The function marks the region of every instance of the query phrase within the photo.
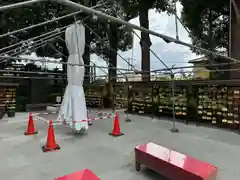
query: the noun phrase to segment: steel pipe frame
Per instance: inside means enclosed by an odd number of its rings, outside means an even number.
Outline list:
[[[128,77],[125,75],[122,72],[116,68],[120,72],[120,74],[122,74],[126,78],[126,81],[128,81]],[[65,42],[61,37],[58,37],[60,40]],[[86,44],[85,45],[91,49],[90,45]],[[103,71],[103,69],[99,67]],[[106,63],[108,63],[104,60]],[[105,73],[108,74],[104,71]],[[95,51],[96,54],[96,51]],[[91,31],[92,32],[92,31]],[[111,64],[111,63],[110,63]],[[95,65],[96,65],[96,64]],[[96,66],[95,67],[96,67]]]
[[[107,66],[107,69],[115,69],[119,71],[121,75],[123,75],[125,78],[127,83],[128,81],[128,77],[117,68],[118,67],[112,68],[108,68]],[[90,45],[86,44],[85,45],[91,49]],[[58,37],[59,39],[65,42],[61,37]],[[93,32],[91,29],[89,30],[92,32]],[[98,68],[103,69],[101,67]],[[105,59],[104,61],[106,62]],[[97,67],[99,66],[94,66]],[[86,65],[85,67],[87,67]],[[95,53],[96,53],[96,52],[95,51]],[[111,64],[111,63],[110,62],[110,64]],[[105,66],[105,68],[106,68],[106,67]]]
[[[145,47],[145,48],[149,49],[152,54],[163,64],[166,68],[167,69],[172,73],[173,73],[169,67],[165,64],[163,60],[160,59],[162,58],[159,58],[155,52],[150,48],[148,47],[146,42],[144,41],[142,41]],[[133,32],[132,30],[133,34],[137,36],[140,41],[141,41],[141,37],[133,30]],[[121,15],[120,16],[116,10],[115,12],[119,18],[120,17],[123,21],[123,17]]]
[[[26,48],[27,49],[36,49],[44,45],[46,45],[44,44],[48,41],[40,43],[36,45],[33,45],[38,47],[32,47],[28,48],[30,47]],[[18,52],[13,55],[17,55],[25,51],[24,49],[22,52]],[[44,74],[41,72],[34,72],[34,74]],[[8,72],[17,73],[14,71],[8,71],[10,70],[6,71],[6,72],[10,73]],[[54,48],[54,50],[62,54],[63,56],[64,54],[60,52]],[[27,71],[20,71],[21,73],[25,72],[30,73]],[[100,68],[105,74],[107,74],[104,70]],[[62,75],[62,73],[57,73],[58,75]],[[51,38],[54,39],[58,37],[53,37],[55,38]],[[92,63],[96,65],[93,61]],[[1,69],[0,72],[2,72]],[[54,73],[55,75],[57,74],[55,73]],[[65,74],[64,74],[65,76],[67,75]],[[53,48],[52,45],[51,47]],[[43,73],[46,74],[48,73]],[[49,74],[50,75],[53,73]],[[50,38],[49,40],[51,40]]]
[[[64,32],[64,31],[58,33],[57,34],[51,35],[42,39],[39,40],[35,42],[35,43],[39,41],[43,41],[41,40],[54,36],[56,36],[57,37],[54,37],[50,39],[45,42],[40,43],[37,45],[43,44],[43,45],[47,42],[56,38],[60,38],[59,39],[63,41],[65,40],[62,40],[63,39],[59,37],[59,35],[60,34]],[[101,67],[100,69],[106,74],[107,74]],[[22,52],[18,52],[13,55],[15,55],[20,53]],[[31,48],[25,48],[27,49],[31,49],[34,47],[29,47]],[[1,63],[6,62],[4,61],[2,62],[0,62]],[[55,47],[54,50],[56,51]],[[118,72],[122,73],[121,71]],[[22,53],[24,51],[23,49]],[[66,27],[68,27],[67,25]],[[58,35],[58,36],[57,36],[55,35]],[[89,45],[88,47],[90,47]],[[125,74],[121,74],[123,75]],[[126,76],[125,78],[127,78]]]
[[[10,70],[0,70],[0,73],[5,73],[9,74],[13,73],[20,74],[32,74],[47,75],[65,76],[65,77],[67,76],[66,72],[65,74],[61,73],[47,72],[43,72],[39,71],[36,72],[32,71],[26,71]],[[238,69],[230,69],[220,70],[224,72],[225,72],[233,70],[234,71],[240,71],[240,68],[236,68]],[[182,72],[176,72],[173,74],[183,73],[187,73],[191,72],[190,73],[193,71],[184,71]],[[206,70],[202,72],[218,72],[218,70],[212,70],[208,71]],[[98,75],[100,76],[96,76],[99,77],[106,77],[106,75]],[[124,73],[127,74],[129,73]],[[120,75],[122,74],[117,74]],[[150,75],[153,76],[155,75]],[[122,77],[117,77],[120,78]],[[6,77],[8,77],[7,75]],[[124,76],[123,78],[125,78]]]
[[[124,72],[123,74],[120,70],[118,70],[118,68],[115,69],[117,70],[121,73],[119,74],[121,74],[125,77],[127,82],[128,82],[128,78],[125,74],[124,76]],[[91,46],[89,44],[85,44],[87,47],[91,49]],[[90,27],[89,29],[90,31],[94,33],[95,33]],[[58,37],[59,39],[65,42],[61,37]],[[86,26],[86,23],[85,25],[82,21],[82,24]],[[95,50],[95,54],[98,54],[96,52]],[[119,55],[121,57],[118,53],[116,54]],[[107,63],[105,60],[104,61]],[[111,62],[110,64],[112,65]],[[101,67],[100,69],[102,69]],[[87,27],[88,27],[89,26],[87,26]],[[123,60],[124,60],[124,59],[123,58]],[[109,63],[109,62],[108,61],[108,63]]]
[[[122,56],[114,49],[109,45],[111,50],[117,53],[118,56],[123,60],[130,66],[137,71],[139,71],[134,67]],[[95,34],[96,37],[100,40],[101,40],[101,37],[91,28],[86,24],[82,22],[82,24],[86,27],[94,34]]]
[[[172,69],[165,64],[163,60],[160,59],[157,55],[152,49],[148,47],[145,41],[143,41],[143,42],[153,55],[166,67],[165,69],[171,72],[172,73],[173,73]],[[134,31],[133,32],[141,41],[141,37]]]
[[[51,38],[43,42],[41,42],[31,46],[32,47],[28,47],[18,52],[14,53],[10,55],[10,54],[7,55],[11,56],[15,56],[19,55],[25,51],[28,50],[35,50],[46,45],[46,43],[55,39],[55,37]],[[1,65],[1,61],[0,63]]]
[[[24,6],[33,5],[31,4],[39,3],[44,1],[48,1],[46,0],[28,0],[30,1],[26,1],[12,4],[3,6],[0,6],[0,11],[4,11],[9,10],[16,8],[18,8]]]
[[[5,78],[22,79],[48,79],[57,80],[57,79],[61,80],[63,79],[67,79],[67,75],[64,76],[66,77],[60,77],[58,78],[46,76],[21,76],[17,75],[19,76],[9,75],[11,74],[32,74],[47,75],[51,74],[53,76],[63,76],[63,74],[54,73],[44,72],[39,73],[35,72],[16,71],[10,70],[12,71],[4,70],[0,70],[0,72],[8,74],[8,75],[0,75],[0,78]],[[103,77],[103,78],[107,76],[105,75],[101,75],[99,76],[95,76],[98,77]],[[117,77],[120,79],[125,79],[125,77]]]
[[[50,44],[50,47],[54,50],[60,54],[65,57],[68,57],[65,55],[61,52],[57,50],[54,46],[55,45]],[[107,71],[106,73],[101,67],[100,69],[103,73],[107,75]],[[90,62],[94,64],[95,66],[96,64],[92,61],[90,59]],[[60,39],[59,36],[58,38]],[[62,41],[62,38],[61,39]]]
[[[194,45],[181,41],[169,36],[144,28],[130,23],[120,19],[106,14],[101,12],[82,5],[68,0],[50,0],[69,7],[70,7],[74,9],[79,9],[87,13],[96,15],[100,17],[101,18],[127,26],[133,29],[135,29],[152,35],[169,41],[174,43],[189,47],[190,48],[197,49],[208,54],[213,54],[211,55],[217,56],[233,61],[240,62],[240,60],[226,56],[224,56],[220,53],[211,51]]]
[[[39,48],[45,45],[46,43],[46,42],[54,40],[54,39],[58,37],[53,37],[49,39],[44,41],[45,42],[39,42],[41,43],[31,46],[33,47],[28,47],[25,49],[19,52],[14,53],[11,55],[9,56],[14,56],[24,52],[25,50],[35,48]],[[4,58],[8,56],[1,55],[3,56],[0,55],[0,57],[3,57],[1,58],[0,59],[1,60],[3,61],[0,61],[0,64],[4,63],[8,61],[9,61],[9,57],[8,59]],[[39,46],[40,47],[35,47],[35,46]],[[6,60],[3,60],[4,59]]]
[[[71,25],[66,25],[68,26],[64,26],[56,29],[50,32],[48,32],[44,34],[37,36],[34,37],[23,41],[24,42],[21,42],[5,47],[1,49],[0,50],[0,51],[4,50],[8,48],[11,48],[13,46],[20,45],[22,43],[26,42],[30,40],[35,40],[33,39],[39,38],[48,34],[54,33],[56,31],[60,31],[60,30],[68,27]],[[83,11],[79,11],[75,13],[73,13],[67,15],[68,18],[68,16],[73,16],[77,14],[82,12]],[[54,20],[59,20],[59,18],[64,19],[62,18],[66,18],[66,16],[60,16],[62,17],[60,17],[53,20],[56,21]],[[86,20],[88,18],[84,18],[82,21]],[[19,31],[21,30],[23,29],[19,29]],[[92,6],[95,7],[96,9],[96,6]],[[8,33],[4,34],[7,35],[7,34]],[[35,24],[38,25],[40,24]],[[45,22],[47,22],[46,20]],[[3,33],[2,35],[4,35]]]
[[[38,36],[32,37],[34,38],[30,38],[26,40],[24,40],[19,42],[5,47],[0,49],[0,52],[13,47],[20,45],[24,43],[26,43],[30,41],[34,41],[36,39],[41,38],[45,36],[50,34],[55,33],[62,30],[63,29],[67,28],[69,25],[67,26],[65,26],[54,30],[40,35]]]
[[[192,68],[207,67],[222,66],[226,65],[230,65],[239,64],[240,62],[231,62],[229,63],[222,63],[216,64],[202,65],[188,66],[181,66],[169,68],[173,70],[180,69],[187,69]],[[169,69],[164,68],[160,69],[153,70],[150,72],[168,71],[167,70]]]
[[[41,40],[54,36],[55,36],[57,37],[54,37],[45,41],[46,42],[42,42],[38,44],[34,45],[33,46],[38,46],[36,47],[32,47],[32,46],[30,47],[26,48],[26,49],[16,53],[13,53],[11,56],[15,55],[14,56],[19,54],[23,52],[28,49],[36,49],[42,46],[46,44],[45,43],[52,40],[56,38],[58,38],[60,37],[55,35],[57,35],[63,33],[64,31],[60,32],[58,34],[52,35],[49,36],[41,39],[37,41],[35,41],[35,43],[39,41],[43,41]],[[55,51],[62,54],[63,56],[63,53],[62,53],[57,50],[52,46],[51,46]],[[100,68],[102,72],[105,72],[103,73],[108,74],[101,68]],[[9,60],[6,60],[2,62],[0,60],[0,64]],[[96,64],[92,62],[92,63],[96,65]],[[64,26],[67,27],[69,26]],[[39,46],[40,44],[41,46]]]
[[[234,58],[233,58],[221,55],[223,54],[218,53],[199,47],[193,45],[165,35],[158,33],[142,27],[138,26],[122,20],[121,19],[110,16],[99,11],[94,10],[79,4],[73,2],[68,0],[53,0],[61,4],[74,8],[78,8],[87,13],[93,14],[105,19],[109,21],[113,21],[120,24],[125,25],[134,29],[136,29],[146,33],[151,34],[155,36],[159,37],[170,42],[174,42],[174,43],[186,46],[190,48],[192,48],[200,50],[203,52],[213,55],[222,57],[229,60],[234,61],[240,62],[240,61]],[[171,130],[171,132],[176,133],[174,132],[179,132],[179,130],[175,128],[175,103],[171,103],[173,104],[173,127]],[[174,82],[174,74],[171,75],[172,79],[172,96],[175,97],[174,91],[175,87]]]
[[[18,52],[12,54],[9,56],[16,56],[22,53],[28,49],[31,50],[31,49],[35,49],[45,46],[45,42],[43,42],[38,44],[37,44],[33,46],[27,48]],[[8,59],[6,59],[2,61],[1,60],[0,64],[4,63],[10,60]],[[5,58],[0,58],[3,59]]]
[[[199,67],[206,67],[203,65],[199,65],[195,66],[185,66],[177,67],[169,68],[173,70],[182,69],[194,68]],[[219,66],[224,65],[235,64],[239,64],[235,62],[231,62],[233,63],[228,63],[212,64],[207,66]],[[56,38],[60,38],[58,36],[53,38],[52,38],[48,40],[45,42],[40,43],[33,46],[45,45],[46,42]],[[169,69],[160,69],[151,71],[149,72],[152,72],[166,71]],[[240,70],[240,69],[227,69],[223,70],[219,70],[222,71],[228,71],[232,70],[235,71]],[[205,72],[216,72],[216,69],[215,71],[213,70],[205,70]],[[27,47],[29,48],[25,48],[28,49],[32,49],[36,47]],[[126,74],[132,74],[132,72],[130,73],[123,73]],[[18,53],[22,53],[21,52],[17,52],[18,55]],[[189,71],[187,72],[191,72],[193,71]],[[24,52],[24,51],[25,50],[21,51]],[[17,54],[16,53],[14,54],[15,55]],[[38,48],[37,46],[36,48]],[[118,75],[120,75],[119,73]]]
[[[17,60],[28,60],[34,62],[45,62],[57,64],[63,64],[75,66],[83,66],[88,67],[92,67],[94,66],[86,65],[81,65],[74,63],[68,63],[55,61],[43,60],[43,58],[41,59],[36,59],[38,60],[27,58],[13,57],[11,56],[0,56],[0,58],[10,59]],[[109,69],[116,69],[124,71],[131,71],[131,70],[123,68],[112,68],[101,66],[96,66],[94,67]]]
[[[240,68],[235,68],[237,69],[224,69],[210,70],[201,70],[201,72],[222,72],[235,71],[240,71]],[[183,71],[183,73],[186,72],[191,72],[191,73],[194,71]],[[181,72],[177,72],[175,73],[179,73]]]
[[[155,36],[169,41],[178,44],[192,48],[198,49],[203,52],[217,56],[233,61],[240,62],[240,61],[234,58],[228,57],[229,56],[224,56],[220,53],[215,52],[187,43],[176,39],[172,37],[161,34],[156,32],[130,23],[120,19],[106,14],[88,7],[84,6],[74,2],[67,0],[52,0],[50,1],[56,2],[63,5],[70,7],[74,9],[80,9],[82,13],[83,12],[96,15],[100,17],[108,20],[113,21],[120,24],[125,25],[132,28]],[[19,7],[28,5],[39,2],[43,1],[45,0],[33,0],[29,1],[18,3],[13,4],[0,7],[0,11],[11,9]],[[53,19],[55,20],[50,20],[53,21],[57,21],[57,19]],[[32,26],[30,26],[27,28],[32,28]],[[25,29],[21,29],[22,32]],[[1,34],[0,36],[1,38]]]
[[[0,38],[11,35],[15,34],[22,31],[34,28],[40,26],[59,20],[72,16],[76,15],[82,12],[81,9],[80,11],[73,13],[63,16],[60,17],[52,20],[47,21],[37,24],[27,27],[14,31],[4,34],[0,35]],[[100,7],[108,3],[109,2],[104,2],[106,3],[102,3],[102,4],[91,7],[91,8],[95,8]],[[20,5],[19,3],[16,4],[11,6],[13,9],[13,7],[16,8]],[[2,6],[2,9],[7,10],[9,6],[4,9]],[[23,5],[27,5],[25,4],[21,4],[21,7]],[[127,76],[124,77],[127,79]],[[120,72],[122,73],[123,72],[119,71]],[[28,4],[31,2],[27,3]],[[0,9],[1,11],[1,7]],[[111,69],[113,69],[112,67]],[[123,75],[125,74],[121,74]]]
[[[76,15],[80,13],[82,13],[81,9],[80,11],[65,15],[51,20],[45,21],[44,22],[33,25],[20,29],[13,31],[3,34],[0,35],[0,38],[4,38],[2,37],[13,35],[20,32],[34,28],[50,23],[52,23],[62,19]],[[92,8],[97,8],[102,6],[108,3],[109,2],[104,2],[106,3],[102,3],[102,4],[91,7]],[[15,7],[13,3],[13,5],[9,5],[10,7],[14,6],[14,8],[17,8],[19,3],[14,4],[16,5]],[[24,2],[22,6],[30,4],[28,3],[26,2],[30,2],[32,1],[26,1],[25,5]],[[36,2],[37,1],[46,1],[44,0],[32,0]],[[0,7],[0,12],[2,8],[6,6],[2,6],[2,7]],[[3,10],[7,10],[9,8],[7,7]]]
[[[45,37],[35,41],[33,41],[33,44],[46,40],[48,41],[50,37],[52,40],[51,36],[52,37],[58,36],[66,31],[63,30],[59,32]],[[0,54],[1,55],[7,54],[15,51],[16,50],[20,49],[23,47],[19,47],[15,48],[6,52]],[[1,64],[1,60],[0,62]]]
[[[48,23],[53,22],[57,20],[58,20],[71,16],[73,16],[83,11],[78,11],[78,12],[66,15],[67,16],[62,16],[53,20],[50,20],[50,22],[49,21],[45,21],[45,22],[34,25],[35,26],[29,26],[28,28],[30,29],[36,27],[36,25],[38,26],[43,25],[46,23]],[[27,29],[22,28],[24,29],[17,30],[20,31],[26,30]],[[16,5],[15,9],[18,5],[18,3],[14,5]],[[9,35],[9,33],[8,33],[4,35]],[[101,5],[96,6],[98,7]],[[95,6],[94,6],[95,8],[97,7]],[[13,32],[10,33],[13,34]],[[1,38],[1,34],[0,36]],[[3,34],[2,36],[4,36]]]

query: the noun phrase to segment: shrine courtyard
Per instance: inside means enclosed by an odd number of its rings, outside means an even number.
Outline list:
[[[40,147],[45,144],[47,135],[48,125],[42,121],[35,122],[35,125],[40,134],[28,137],[23,135],[27,127],[28,117],[28,113],[18,113],[15,118],[3,118],[0,122],[0,161],[0,170],[1,180],[24,180],[28,179],[41,180],[53,180],[58,177],[86,168],[90,169],[103,180],[165,180],[152,171],[142,168],[141,172],[136,172],[134,164],[134,147],[151,141],[165,147],[173,149],[181,153],[189,155],[219,167],[218,180],[240,180],[240,135],[231,131],[181,124],[183,123],[176,123],[177,128],[181,131],[178,133],[171,133],[172,122],[168,120],[159,120],[141,116],[134,115],[130,115],[132,122],[128,123],[124,121],[125,116],[123,112],[119,112],[121,124],[121,130],[125,136],[115,137],[109,136],[108,133],[112,131],[113,122],[109,119],[94,121],[86,135],[74,135],[68,127],[60,125],[55,126],[55,134],[57,143],[61,146],[61,150],[55,152],[43,153]],[[56,119],[56,115],[45,115],[46,118],[52,119]]]

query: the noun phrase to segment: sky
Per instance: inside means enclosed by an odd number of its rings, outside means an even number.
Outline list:
[[[168,44],[160,38],[152,36],[150,36],[152,44],[151,48],[160,59],[164,61],[164,62],[169,68],[173,65],[178,66],[183,66],[188,65],[188,61],[198,57],[196,54],[192,53],[190,49],[187,47],[182,46],[177,44],[171,43]],[[149,29],[175,38],[176,34],[175,18],[174,16],[170,16],[165,13],[158,14],[155,10],[149,10]],[[134,42],[133,51],[131,50],[124,52],[119,51],[118,53],[126,59],[131,58],[135,59],[133,63],[137,69],[141,70],[141,50],[138,37],[134,35]],[[191,40],[187,32],[181,24],[182,23],[178,22],[179,39],[184,42],[191,43]],[[165,68],[163,64],[151,53],[151,70]],[[91,54],[91,60],[97,65],[102,66],[106,66],[105,62],[94,54]],[[118,58],[118,68],[128,68],[127,63],[123,61],[119,56]],[[134,24],[139,25],[139,21],[137,17],[129,22]],[[180,18],[180,13],[182,8],[180,4],[177,4],[178,15]],[[61,65],[49,64],[48,67],[50,68],[61,67]],[[103,72],[99,69],[97,69],[97,74],[103,74]],[[36,55],[32,53],[31,58],[36,58]],[[134,31],[139,35],[140,35],[140,31]]]

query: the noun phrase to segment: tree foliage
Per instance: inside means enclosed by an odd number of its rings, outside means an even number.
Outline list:
[[[182,13],[182,19],[184,23],[189,30],[192,37],[193,44],[210,50],[217,51],[222,51],[223,49],[228,52],[229,26],[229,0],[208,1],[210,0],[180,0],[183,6]],[[195,49],[192,50],[197,53],[202,53]]]
[[[112,48],[113,44],[110,44],[110,37],[113,30],[112,28],[111,30],[111,24],[115,24],[114,22],[103,20],[97,17],[97,21],[91,24],[91,28],[93,29],[97,29],[98,30],[94,32],[96,33],[92,33],[92,42],[91,44],[92,48],[92,52],[95,53],[100,56],[104,59],[108,61],[109,61],[111,50],[111,46]],[[132,30],[125,26],[121,25],[116,25],[117,37],[115,37],[117,41],[117,50],[126,51],[132,48],[132,40],[133,42]],[[122,7],[119,4],[115,3],[104,6],[105,10],[101,9],[107,14],[116,17],[118,17],[118,15],[121,15],[125,21],[128,21],[136,17],[135,13],[128,14],[124,12]],[[101,1],[99,2],[103,2],[105,1]]]
[[[42,22],[71,13],[73,10],[57,4],[48,1],[32,5],[27,7],[12,9],[14,10],[5,11],[0,14],[2,19],[5,20],[0,22],[1,28],[1,33],[5,33],[19,29]],[[90,14],[90,16],[84,13],[79,14],[81,15],[76,16],[79,20],[85,19],[85,23],[96,32],[99,37],[96,37],[94,33],[90,33],[91,35],[91,45],[93,48],[92,52],[96,53],[108,60],[109,54],[109,46],[107,33],[109,28],[110,27],[106,26],[107,22],[99,19],[95,20]],[[31,38],[70,24],[76,20],[72,17],[64,19],[25,31],[9,37],[3,38],[1,40],[0,48]],[[37,50],[37,54],[41,56],[57,57],[59,56],[59,52],[68,57],[68,54],[65,43],[59,39],[55,39],[45,45]],[[132,37],[130,32],[125,28],[121,28],[117,30],[119,42],[117,46],[117,50],[127,51],[131,47]],[[4,4],[10,4],[19,2],[22,0],[12,0]],[[83,3],[81,0],[76,0],[74,2]],[[19,47],[18,51],[14,50],[12,52],[18,53],[20,49]],[[61,39],[65,39],[63,32]],[[110,9],[109,14],[113,15]],[[101,3],[101,0],[97,1],[97,3]],[[105,39],[107,41],[102,41],[101,39]],[[54,48],[50,47],[54,45]],[[105,7],[111,9],[110,7]]]
[[[150,9],[156,8],[157,11],[160,12],[166,11],[170,9],[171,6],[172,8],[172,1],[166,0],[120,0],[126,14],[131,13],[135,14],[135,16],[139,15],[139,20],[140,26],[149,29],[149,17],[148,13]],[[146,32],[141,32],[141,39],[140,44],[142,48],[142,71],[144,72],[142,75],[144,81],[149,81],[150,79],[150,52],[151,42],[149,34],[145,33]]]

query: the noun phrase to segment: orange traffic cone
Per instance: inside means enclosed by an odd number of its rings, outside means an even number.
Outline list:
[[[47,141],[45,145],[43,146],[42,147],[43,152],[47,152],[57,150],[61,149],[59,148],[61,147],[57,144],[56,143],[54,130],[52,120],[50,120],[49,125],[48,132]]]
[[[23,134],[28,135],[33,135],[38,133],[35,128],[33,119],[32,114],[33,113],[29,113],[29,117],[27,131]]]
[[[125,134],[120,131],[119,117],[117,111],[115,115],[114,124],[113,131],[110,133],[108,134],[114,136],[120,136]]]

